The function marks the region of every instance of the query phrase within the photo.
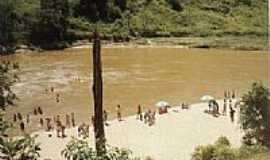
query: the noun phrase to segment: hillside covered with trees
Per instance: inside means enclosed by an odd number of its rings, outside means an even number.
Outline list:
[[[0,0],[0,52],[11,53],[18,44],[23,44],[48,49],[64,48],[76,40],[81,40],[88,39],[97,25],[103,39],[117,41],[127,41],[131,39],[143,38],[166,37],[220,37],[218,38],[230,37],[229,39],[225,38],[224,42],[235,39],[231,37],[240,37],[244,41],[250,40],[250,36],[259,44],[259,48],[263,48],[267,46],[268,19],[268,0],[165,0]]]

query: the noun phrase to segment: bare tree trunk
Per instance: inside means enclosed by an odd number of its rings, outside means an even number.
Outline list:
[[[99,35],[97,31],[95,31],[94,35],[93,54],[93,85],[94,105],[94,126],[95,138],[96,148],[98,155],[100,155],[106,152],[105,140],[105,136],[103,118],[103,89],[102,72],[101,55],[100,50],[101,52],[101,44]]]

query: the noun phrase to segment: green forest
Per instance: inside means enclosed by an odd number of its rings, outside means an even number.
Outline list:
[[[247,45],[251,45],[250,38],[254,40],[252,47],[262,49],[267,47],[268,21],[268,0],[0,0],[0,53],[12,53],[20,45],[26,45],[34,48],[51,49],[60,49],[65,48],[76,41],[90,39],[93,32],[97,27],[101,35],[103,40],[109,40],[115,42],[129,41],[135,39],[151,38],[200,37],[208,40],[212,38],[219,38],[218,45],[225,44],[229,41],[242,43],[242,41]]]

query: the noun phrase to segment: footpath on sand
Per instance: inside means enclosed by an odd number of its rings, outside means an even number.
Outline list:
[[[234,123],[231,122],[229,115],[216,117],[205,113],[204,112],[208,107],[207,103],[198,103],[191,105],[190,109],[186,110],[183,110],[178,106],[171,108],[167,114],[160,115],[156,115],[156,121],[154,125],[149,126],[143,122],[136,119],[136,116],[125,117],[123,121],[120,122],[116,120],[108,121],[109,125],[105,127],[105,132],[107,140],[107,144],[117,147],[130,149],[133,153],[134,156],[143,158],[149,156],[156,160],[189,160],[196,146],[209,144],[214,142],[219,136],[226,136],[230,141],[233,147],[240,147],[242,134],[237,124],[238,118],[238,112],[236,112],[236,118]],[[37,142],[41,144],[41,159],[64,160],[64,157],[61,156],[61,151],[65,148],[66,144],[70,141],[72,136],[77,138],[77,128],[66,129],[66,138],[56,138],[56,132],[48,132],[42,131],[34,132],[33,135],[38,135]],[[89,144],[94,147],[94,139],[93,128],[90,126],[90,135],[88,139]],[[218,101],[219,105],[223,106],[223,101]],[[52,133],[52,137],[47,136]]]

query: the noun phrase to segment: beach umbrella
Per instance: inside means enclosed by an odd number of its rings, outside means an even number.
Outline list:
[[[156,107],[161,108],[161,107],[165,107],[169,106],[169,103],[165,101],[160,101],[156,103]]]
[[[213,97],[209,95],[205,95],[201,97],[201,101],[205,102],[209,102],[210,100],[214,100],[214,97]]]

